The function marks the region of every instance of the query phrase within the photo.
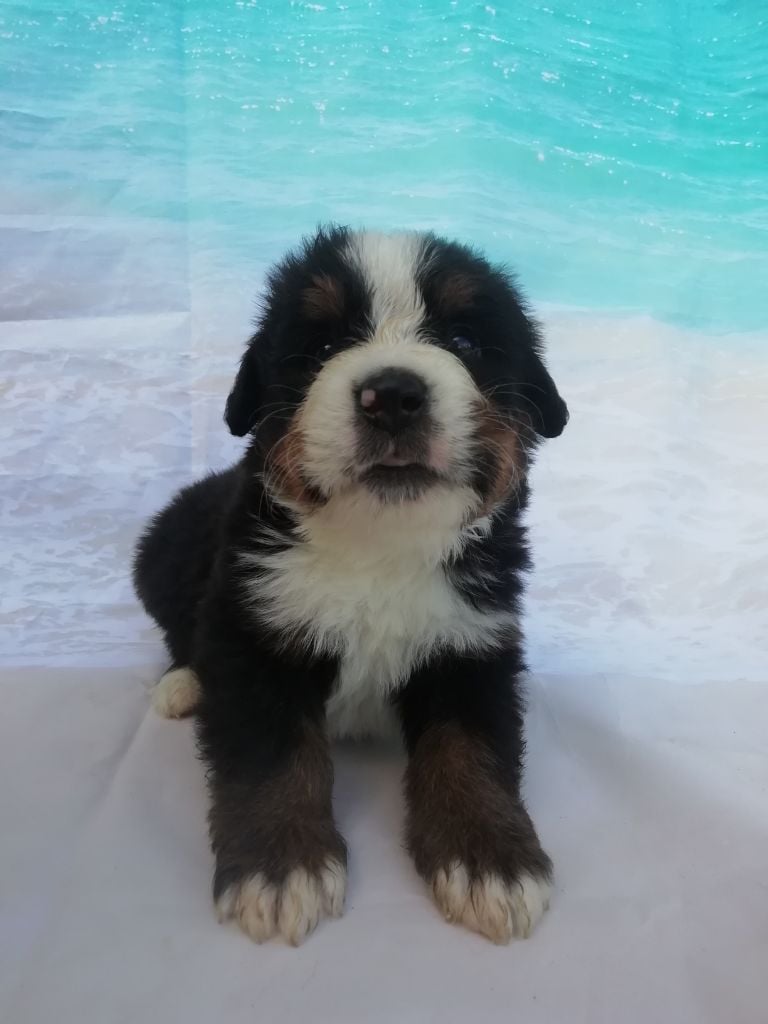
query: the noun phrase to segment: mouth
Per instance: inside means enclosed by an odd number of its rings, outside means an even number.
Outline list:
[[[406,436],[384,440],[377,433],[367,439],[366,451],[360,451],[361,458],[356,478],[383,502],[400,502],[418,499],[433,485],[445,478],[432,464],[431,445],[428,437],[418,436]]]
[[[415,461],[392,454],[387,454],[380,459],[375,466],[386,468],[408,468],[419,464]]]
[[[389,459],[373,465],[364,470],[360,478],[363,483],[380,498],[385,501],[400,500],[414,500],[421,496],[424,492],[440,480],[439,474],[430,467],[420,463]]]

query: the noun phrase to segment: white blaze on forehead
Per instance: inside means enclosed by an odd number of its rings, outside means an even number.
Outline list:
[[[371,318],[374,332],[391,321],[417,328],[424,315],[424,305],[417,283],[417,272],[423,267],[424,247],[424,238],[416,233],[385,234],[376,232],[357,232],[350,236],[346,252],[351,264],[362,276],[368,289],[371,300]],[[402,336],[399,340],[408,340]]]
[[[385,234],[373,232],[356,232],[349,236],[344,253],[351,269],[361,277],[369,296],[371,322],[368,336],[332,358],[322,367],[307,392],[297,417],[303,441],[303,472],[307,479],[327,496],[341,488],[346,490],[355,476],[359,433],[357,402],[361,401],[364,408],[371,404],[373,392],[364,385],[378,371],[389,368],[414,372],[428,387],[431,428],[429,466],[464,484],[471,474],[474,448],[474,428],[480,394],[470,373],[456,356],[431,343],[423,331],[426,312],[417,279],[429,261],[425,237],[416,233]]]

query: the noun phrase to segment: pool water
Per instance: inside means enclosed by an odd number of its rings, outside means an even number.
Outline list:
[[[254,291],[267,262],[322,219],[378,226],[430,227],[475,242],[517,269],[527,292],[539,303],[650,316],[712,332],[757,330],[768,321],[768,170],[766,96],[768,85],[768,15],[761,0],[697,5],[679,0],[531,3],[365,0],[317,3],[245,0],[81,0],[77,5],[40,0],[0,6],[0,219],[3,271],[0,295],[6,319],[208,307]]]

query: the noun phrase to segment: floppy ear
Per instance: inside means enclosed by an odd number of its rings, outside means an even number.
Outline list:
[[[559,394],[553,380],[535,349],[532,349],[525,365],[524,378],[518,387],[521,394],[526,400],[525,405],[533,430],[542,437],[552,438],[560,435],[568,422],[569,416],[566,404]]]
[[[231,392],[227,400],[224,418],[231,433],[236,436],[245,436],[257,422],[261,404],[263,400],[261,374],[255,352],[255,340],[253,338],[241,360],[240,367]]]

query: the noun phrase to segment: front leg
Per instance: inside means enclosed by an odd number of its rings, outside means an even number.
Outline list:
[[[406,840],[417,869],[430,887],[436,902],[448,920],[464,924],[500,944],[514,936],[527,937],[548,905],[552,871],[551,861],[541,846],[520,794],[523,747],[522,703],[507,660],[501,656],[480,661],[467,657],[446,660],[417,672],[397,698],[409,756],[405,780],[407,808]]]
[[[252,648],[242,639],[230,635],[224,642],[206,646],[196,665],[203,690],[198,715],[198,733],[202,754],[207,763],[211,803],[209,819],[212,848],[215,856],[214,897],[220,920],[231,918],[257,943],[279,935],[296,946],[315,928],[321,916],[341,916],[346,882],[346,845],[334,822],[332,810],[333,769],[324,724],[324,702],[333,666],[281,664],[275,656]]]

